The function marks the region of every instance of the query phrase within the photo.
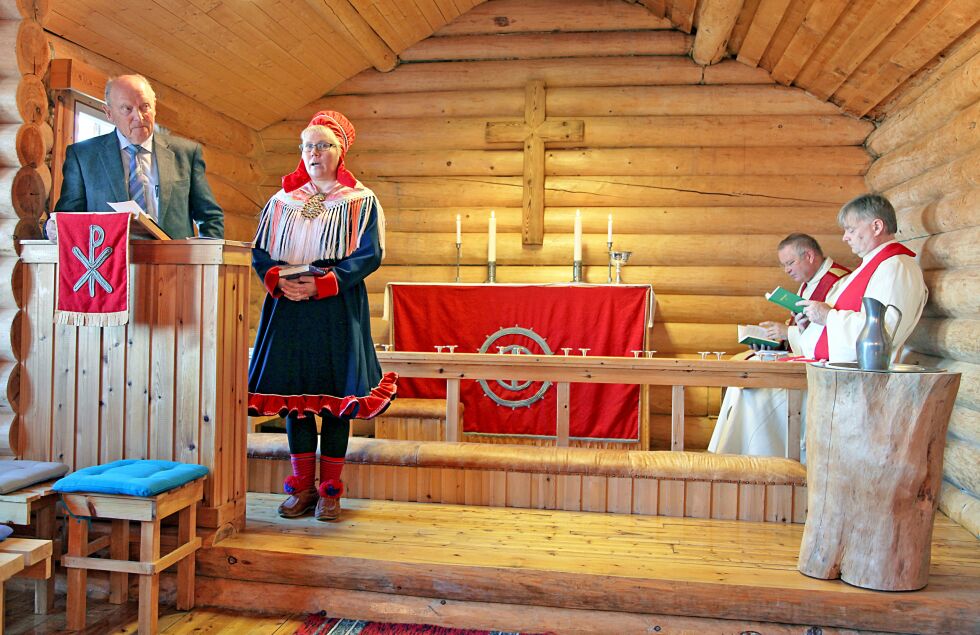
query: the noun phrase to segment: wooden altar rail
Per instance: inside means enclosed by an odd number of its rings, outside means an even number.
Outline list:
[[[461,380],[496,379],[503,377],[535,381],[555,382],[557,391],[556,446],[569,446],[569,400],[572,383],[610,383],[672,386],[672,413],[671,450],[684,450],[684,390],[686,386],[724,386],[754,388],[783,388],[789,390],[786,457],[798,460],[800,456],[802,390],[806,388],[806,364],[790,362],[777,362],[591,357],[446,353],[390,352],[377,353],[385,372],[393,371],[404,377],[446,380],[447,386],[446,441],[459,441],[458,424]]]

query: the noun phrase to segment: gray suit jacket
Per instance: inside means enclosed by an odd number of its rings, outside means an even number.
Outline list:
[[[215,200],[206,178],[201,145],[188,140],[156,132],[153,137],[154,151],[159,177],[158,225],[174,239],[194,236],[192,223],[198,223],[201,236],[220,238],[224,236],[223,212]],[[110,211],[107,203],[130,200],[116,130],[110,133],[68,146],[63,169],[63,182],[60,197],[54,209],[59,212]]]

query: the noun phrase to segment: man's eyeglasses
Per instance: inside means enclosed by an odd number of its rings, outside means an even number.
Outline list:
[[[311,152],[315,150],[321,153],[338,146],[335,144],[324,142],[319,142],[314,144],[310,143],[301,144],[297,147],[303,152]]]

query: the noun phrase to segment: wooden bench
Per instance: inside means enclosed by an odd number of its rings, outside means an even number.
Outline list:
[[[620,450],[405,441],[351,438],[343,476],[348,496],[353,498],[616,513],[802,523],[806,515],[806,469],[796,461],[775,457],[756,457],[685,452]],[[248,460],[250,491],[279,493],[283,479],[291,472],[286,435],[271,433],[255,433],[248,435]]]
[[[0,633],[4,632],[4,614],[5,605],[4,590],[4,584],[7,580],[21,572],[24,568],[24,558],[21,554],[15,553],[4,553],[0,552]]]
[[[174,564],[178,566],[176,603],[178,610],[190,610],[194,605],[195,552],[201,545],[201,538],[196,536],[196,506],[203,496],[204,478],[199,478],[184,485],[151,497],[142,497],[78,492],[61,494],[70,517],[68,521],[68,554],[62,557],[62,563],[68,570],[67,626],[70,631],[85,628],[87,573],[89,569],[110,571],[110,603],[124,604],[128,598],[128,574],[139,575],[139,633],[149,635],[157,632],[160,573]],[[174,513],[178,514],[178,545],[173,551],[161,557],[161,521]],[[141,537],[138,561],[129,561],[129,534],[131,521],[141,522]],[[111,534],[89,542],[89,522],[91,518],[112,520]],[[111,558],[94,558],[89,556],[108,547]]]
[[[30,486],[7,494],[0,495],[0,522],[21,525],[31,525],[34,529],[34,535],[42,542],[54,541],[56,525],[56,504],[59,498],[57,493],[50,490],[54,480]],[[35,613],[46,614],[52,609],[54,604],[55,580],[53,575],[36,577],[36,570],[24,575],[35,580]],[[49,545],[49,557],[54,552],[53,548]],[[29,563],[27,568],[35,563]]]

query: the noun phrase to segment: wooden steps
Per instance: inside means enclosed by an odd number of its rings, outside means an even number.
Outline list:
[[[347,499],[340,523],[319,523],[309,518],[285,521],[274,514],[282,495],[249,494],[246,530],[198,553],[199,603],[230,608],[252,608],[259,592],[268,611],[324,608],[338,599],[372,613],[372,618],[403,617],[406,604],[440,601],[510,605],[515,612],[529,606],[628,616],[653,614],[902,632],[977,632],[980,628],[980,544],[972,535],[939,515],[934,535],[932,573],[928,587],[915,593],[879,593],[856,588],[840,582],[810,579],[795,570],[802,525],[657,517]],[[468,624],[487,629],[494,624]]]

